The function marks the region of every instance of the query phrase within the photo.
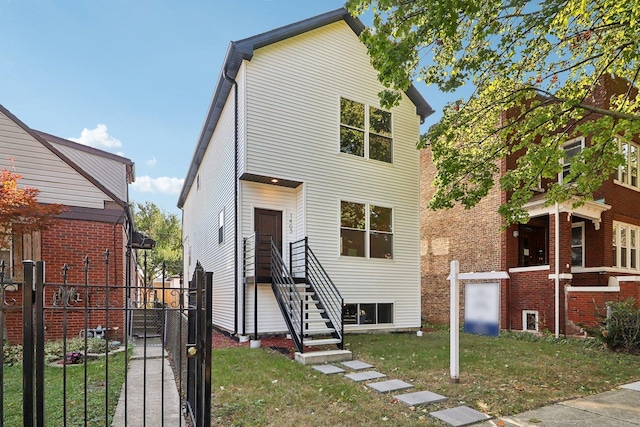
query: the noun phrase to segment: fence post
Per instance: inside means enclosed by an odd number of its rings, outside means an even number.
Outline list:
[[[45,270],[45,265],[44,261],[36,261],[36,276],[35,285],[36,289],[35,300],[35,316],[36,320],[35,324],[36,334],[35,358],[36,404],[36,425],[39,427],[44,427],[45,423],[45,351],[45,334],[44,311],[44,292]]]
[[[23,423],[24,427],[32,427],[34,422],[34,371],[34,351],[33,322],[33,299],[34,293],[33,289],[34,279],[33,275],[34,269],[34,262],[26,259],[23,263],[23,348]]]

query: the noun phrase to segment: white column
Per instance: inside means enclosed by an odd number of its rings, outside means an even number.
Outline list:
[[[459,263],[456,259],[451,262],[449,281],[451,282],[450,291],[450,374],[451,376],[450,381],[453,383],[459,383],[459,276]]]

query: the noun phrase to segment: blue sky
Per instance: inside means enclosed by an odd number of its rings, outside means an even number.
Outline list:
[[[136,182],[130,189],[130,200],[137,202],[152,201],[166,211],[180,215],[176,204],[229,42],[257,34],[343,6],[344,0],[221,0],[173,2],[160,0],[0,0],[0,103],[31,128],[80,142],[127,157],[136,163]],[[435,89],[417,84],[417,88],[438,112],[445,102]],[[436,121],[432,115],[425,124],[425,128]]]

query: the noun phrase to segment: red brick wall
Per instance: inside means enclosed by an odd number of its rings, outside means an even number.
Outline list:
[[[84,306],[85,302],[85,282],[84,259],[88,255],[89,263],[88,276],[89,286],[87,303],[91,309],[88,315],[87,325],[91,328],[101,325],[105,327],[107,323],[106,286],[107,281],[105,255],[107,248],[110,253],[108,274],[109,294],[109,307],[108,318],[109,326],[119,328],[118,335],[112,335],[112,339],[121,339],[124,331],[124,290],[126,271],[126,239],[122,224],[118,224],[78,220],[58,219],[51,228],[43,232],[41,237],[42,259],[45,263],[45,312],[44,316],[46,339],[61,339],[64,331],[64,317],[63,310],[53,306],[54,294],[63,282],[62,267],[67,264],[67,287],[73,286],[82,294],[82,301],[74,307],[70,305],[66,315],[67,338],[78,337],[79,331],[85,328]],[[22,342],[22,311],[15,311],[7,314],[7,333],[10,342]],[[15,298],[17,307],[22,306],[22,286],[17,291],[8,293],[8,297]]]
[[[459,260],[460,272],[500,271],[501,225],[502,221],[497,212],[500,202],[500,193],[496,188],[474,208],[467,210],[460,206],[447,210],[435,211],[428,209],[428,203],[434,192],[431,181],[436,172],[431,159],[430,149],[423,149],[421,153],[421,259],[422,293],[422,318],[431,323],[449,323],[449,297],[450,282],[446,279],[449,274],[451,260]],[[461,317],[463,314],[464,300],[461,294]]]

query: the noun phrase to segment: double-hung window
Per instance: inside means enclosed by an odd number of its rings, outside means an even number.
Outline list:
[[[0,235],[0,266],[4,265],[4,269],[0,268],[0,275],[4,273],[4,279],[7,280],[12,278],[12,242],[10,236],[4,236]]]
[[[614,267],[628,268],[636,270],[640,269],[640,262],[638,249],[640,234],[640,227],[615,221],[613,222],[613,237],[612,242],[613,264]]]
[[[392,208],[383,207],[371,204],[341,201],[340,222],[340,253],[344,256],[348,256],[393,259],[393,247]]]
[[[225,216],[224,214],[225,212],[223,208],[219,213],[218,235],[218,243],[221,244],[224,242],[224,230]]]
[[[579,223],[574,223],[572,226],[571,252],[572,263],[572,267],[584,267],[584,225],[584,221]]]
[[[561,183],[564,182],[565,178],[569,175],[570,171],[571,159],[580,153],[584,147],[584,138],[581,137],[567,142],[563,145],[564,154],[563,161],[562,174],[562,178]]]
[[[348,154],[389,163],[392,163],[392,126],[391,113],[362,103],[341,98],[340,103],[340,151]]]
[[[626,141],[619,139],[619,151],[625,159],[624,163],[618,168],[617,179],[618,183],[631,187],[637,190],[640,190],[640,183],[638,179],[639,171],[639,164],[638,155],[640,151],[640,145],[636,143]]]

